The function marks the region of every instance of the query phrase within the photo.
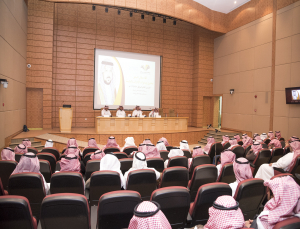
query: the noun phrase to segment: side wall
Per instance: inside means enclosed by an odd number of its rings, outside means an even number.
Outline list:
[[[4,147],[5,143],[5,138],[21,130],[26,122],[26,53],[27,31],[27,7],[24,1],[16,0],[0,0],[0,79],[7,79],[9,83],[7,89],[4,89],[2,84],[0,84],[0,148]]]

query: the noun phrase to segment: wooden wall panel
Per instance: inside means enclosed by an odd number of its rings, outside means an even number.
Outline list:
[[[27,101],[26,105],[27,105],[26,111],[27,111],[26,115],[27,121],[26,123],[28,128],[43,128],[43,89],[31,88],[27,88],[26,93]]]

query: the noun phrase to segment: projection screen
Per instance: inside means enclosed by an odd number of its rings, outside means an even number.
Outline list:
[[[95,49],[94,78],[94,109],[100,109],[107,105],[108,105],[110,109],[116,109],[119,105],[123,105],[125,109],[132,109],[137,105],[141,106],[142,110],[149,110],[160,106],[160,94],[161,60],[160,56],[144,54],[126,52],[110,50]]]

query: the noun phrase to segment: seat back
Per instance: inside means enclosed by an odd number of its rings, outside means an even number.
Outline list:
[[[87,161],[91,160],[91,155],[94,153],[90,152],[92,153],[88,153],[84,156],[83,161],[84,165],[86,166]]]
[[[86,165],[85,178],[85,180],[88,180],[93,172],[101,170],[100,169],[100,160],[98,159],[92,159],[94,160],[89,160]]]
[[[224,150],[229,148],[231,145],[229,142],[225,142],[224,146],[223,147]]]
[[[176,228],[184,228],[186,220],[190,205],[190,195],[188,190],[184,187],[180,187],[174,186],[176,187],[171,187],[158,189],[153,192],[151,196],[151,200],[156,202],[160,204],[161,210],[167,218],[173,229]]]
[[[219,154],[223,151],[223,147],[221,143],[222,142],[217,142],[213,144],[212,144],[208,154],[210,156],[211,160],[211,162],[212,162],[215,155],[221,155]]]
[[[36,229],[37,227],[37,223],[35,219],[33,218],[29,202],[28,201],[25,197],[19,196],[10,195],[8,196],[1,196],[0,199],[0,228],[7,229],[16,229],[14,228],[23,229]]]
[[[166,146],[168,152],[169,151],[174,147],[172,146]]]
[[[127,154],[123,152],[114,152],[114,154],[118,159],[127,158],[128,158]]]
[[[244,152],[244,148],[241,146],[236,146],[232,148],[232,152],[236,154],[236,158],[244,157],[245,153]]]
[[[5,190],[4,190],[1,179],[0,177],[0,196],[8,195],[8,192]]]
[[[284,140],[280,140],[281,145],[282,147],[280,148],[284,148],[285,146],[285,141]]]
[[[209,164],[211,163],[210,159],[211,160],[209,156],[207,155],[201,155],[193,157],[190,168],[190,178],[192,175],[195,167],[196,168],[198,165]]]
[[[271,157],[269,163],[273,163],[277,162],[277,160],[283,156],[284,156],[284,152],[283,148],[273,148],[272,152],[271,153]]]
[[[119,159],[121,166],[120,170],[121,170],[124,175],[125,173],[126,172],[132,167],[133,159],[134,158],[126,158],[122,159]]]
[[[233,168],[233,163],[226,163],[221,169],[219,177],[218,176],[217,182],[221,182],[229,184],[236,181],[236,179]]]
[[[174,186],[180,186],[187,187],[189,179],[189,176],[188,169],[184,167],[175,166],[177,167],[173,167],[167,168],[162,172],[162,177],[161,181],[160,188]]]
[[[56,148],[52,147],[49,147],[42,149],[41,153],[51,153],[55,156],[57,161],[58,161],[60,157],[60,153],[59,152]]]
[[[68,228],[77,229],[90,229],[90,211],[89,207],[88,202],[85,196],[77,194],[69,194],[68,195],[62,194],[58,194],[50,195],[45,198],[42,203],[41,210],[41,224],[42,228],[53,229],[64,229]]]
[[[56,166],[55,172],[58,171],[62,170],[61,169],[60,164],[61,161],[57,161]]]
[[[141,170],[137,170],[131,171],[128,175],[127,186],[127,190],[131,190],[139,192],[143,200],[149,200],[153,191],[156,189],[156,175],[154,171],[155,170],[147,169],[139,169]]]
[[[294,218],[287,219],[280,222],[275,225],[273,229],[300,229],[300,219],[297,217],[292,217]]]
[[[67,147],[63,149],[61,153],[61,155],[64,154],[65,150],[66,152]]]
[[[19,162],[23,154],[17,153],[15,153],[15,161],[18,162]]]
[[[84,158],[86,154],[96,152],[98,149],[99,151],[99,148],[93,147],[87,147],[83,150],[82,154],[83,158]]]
[[[181,150],[184,152],[184,156],[188,158],[192,158],[192,156],[189,150]]]
[[[238,186],[234,195],[234,198],[239,202],[239,206],[243,213],[245,219],[252,219],[258,212],[260,206],[265,197],[266,193],[266,189],[264,185],[264,180],[257,178],[251,178],[253,179],[249,179],[239,182]]]
[[[98,205],[99,199],[103,194],[113,191],[116,191],[121,189],[121,185],[120,176],[118,172],[112,171],[98,171],[96,172],[95,172],[91,175],[90,190],[89,194],[90,206],[97,205]]]
[[[51,180],[50,188],[51,194],[62,193],[75,193],[84,195],[84,187],[83,178],[81,174],[77,172],[57,172],[52,175]]]
[[[269,144],[271,140],[270,139],[266,139],[263,141],[267,146]]]
[[[254,161],[253,160],[253,165],[254,163],[255,167],[253,175],[254,176],[261,165],[269,162],[271,158],[271,151],[268,149],[262,149],[257,155]]]
[[[50,183],[50,181],[52,173],[49,161],[45,160],[39,159],[40,169],[41,174],[43,175],[47,183]]]
[[[203,185],[199,188],[197,194],[196,193],[196,198],[189,211],[190,214],[192,218],[192,224],[195,225],[200,224],[205,225],[207,221],[209,218],[209,213],[208,209],[212,206],[214,201],[220,196],[227,195],[231,196],[232,194],[232,190],[228,184],[219,182],[221,183],[211,183]]]
[[[290,152],[290,147],[285,147],[284,150],[284,154],[286,154]]]
[[[159,150],[161,158],[165,161],[169,158],[168,157],[169,151],[165,150],[161,150],[160,152]]]
[[[32,147],[27,147],[28,152],[31,152],[35,154],[38,154],[38,150],[36,148]]]
[[[133,216],[134,209],[136,205],[142,202],[141,196],[138,192],[132,191],[122,190],[124,191],[118,191],[110,192],[105,194],[100,197],[98,206],[97,215],[97,225],[98,229],[117,228],[127,228],[131,219]]]
[[[15,161],[8,161],[2,160],[4,161],[0,161],[0,177],[2,181],[3,187],[6,191],[8,188],[8,184],[9,178],[11,174],[14,170],[16,167],[18,163]]]
[[[37,155],[38,159],[41,159],[49,161],[51,167],[51,171],[55,171],[56,163],[56,158],[53,154],[49,153],[38,153]]]
[[[170,168],[168,167],[180,166],[188,168],[188,161],[187,157],[183,156],[174,156],[176,157],[171,157],[168,162],[168,166],[166,167]]]
[[[123,152],[127,154],[128,155],[129,155],[134,151],[138,151],[138,148],[137,147],[133,147],[129,146],[131,147],[127,147],[123,149]]]
[[[196,197],[197,192],[200,186],[204,185],[205,184],[216,182],[217,178],[217,167],[211,164],[205,164],[207,165],[202,165],[198,166],[195,168],[191,179],[188,185],[188,186],[190,189],[191,201],[194,201]]]
[[[40,208],[42,201],[46,195],[42,176],[38,173],[17,173],[10,176],[9,181],[8,187],[8,191],[10,195],[16,195],[23,196],[27,198],[30,204],[33,216],[34,215],[38,220],[40,213]]]
[[[247,154],[250,150],[252,145],[250,144],[246,146],[244,155],[248,155]]]
[[[299,177],[298,174],[300,174],[300,156],[298,156],[294,165],[290,170],[289,172],[294,175],[294,176]]]
[[[157,170],[158,172],[162,172],[164,169],[164,162],[162,158],[149,158],[147,159],[146,160],[148,169],[149,168],[153,168]]]
[[[242,140],[240,140],[239,142],[238,140],[238,145],[242,146],[243,144]]]
[[[119,152],[120,152],[120,149],[115,147],[109,147],[105,149],[104,150],[105,155],[106,153]]]

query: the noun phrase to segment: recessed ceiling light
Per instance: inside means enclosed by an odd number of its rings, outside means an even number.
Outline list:
[[[236,4],[238,2],[236,1],[233,3]]]

